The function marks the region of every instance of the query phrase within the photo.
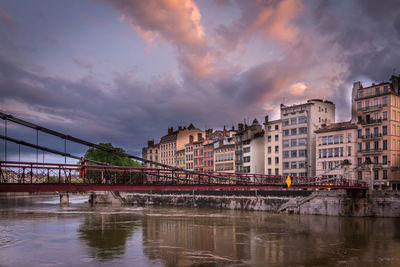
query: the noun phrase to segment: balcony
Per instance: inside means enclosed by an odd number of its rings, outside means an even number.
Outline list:
[[[235,154],[238,155],[239,155],[243,154],[243,150],[235,150]]]
[[[381,119],[371,119],[367,120],[360,120],[356,123],[363,125],[363,126],[368,125],[378,124],[382,123],[383,120]]]
[[[368,135],[364,135],[360,138],[367,140],[376,139],[378,139],[382,137],[382,134],[372,134]]]
[[[244,162],[240,159],[236,159],[238,160],[235,160],[235,164],[238,165],[240,165]]]
[[[382,152],[382,149],[373,149],[369,150],[362,150],[358,152],[361,153],[364,155],[373,154],[378,154]]]
[[[357,111],[367,112],[381,109],[383,107],[388,105],[386,104],[382,104],[378,105],[375,105],[366,107],[358,108]]]

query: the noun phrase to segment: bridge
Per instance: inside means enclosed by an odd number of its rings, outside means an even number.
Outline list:
[[[340,178],[330,178],[297,176],[291,177],[290,187],[286,184],[287,177],[276,175],[252,174],[244,173],[211,172],[191,171],[144,159],[137,156],[107,148],[75,137],[70,136],[0,112],[0,116],[5,122],[5,134],[0,136],[5,142],[5,153],[7,153],[7,142],[11,142],[43,151],[79,160],[82,157],[66,153],[66,140],[143,162],[153,164],[154,168],[112,166],[108,164],[87,159],[88,165],[81,165],[62,163],[57,163],[9,161],[0,161],[0,192],[78,192],[111,191],[188,190],[250,190],[254,189],[299,190],[335,189],[364,190],[368,188],[367,184],[363,181]],[[40,131],[58,137],[64,141],[64,152],[56,150],[34,144],[7,136],[7,121],[14,123],[36,130],[37,140]]]

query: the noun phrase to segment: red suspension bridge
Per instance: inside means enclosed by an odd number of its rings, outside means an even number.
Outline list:
[[[86,160],[92,164],[83,166],[74,164],[21,162],[17,161],[0,161],[0,192],[74,192],[97,191],[125,191],[158,190],[229,190],[252,189],[288,189],[286,182],[287,177],[276,175],[269,175],[242,173],[208,172],[190,171],[147,160],[136,156],[106,148],[93,143],[54,131],[0,112],[0,117],[4,120],[37,130],[37,136],[40,131],[61,138],[66,142],[67,140],[118,155],[126,157],[157,166],[156,168],[147,168],[112,166],[99,162]],[[363,190],[367,189],[367,185],[362,181],[341,178],[303,177],[291,177],[290,189],[346,189]],[[71,158],[80,159],[80,157],[56,150],[30,143],[7,136],[7,131],[5,127],[5,135],[0,135],[1,139],[21,145]],[[81,175],[84,168],[85,175]]]

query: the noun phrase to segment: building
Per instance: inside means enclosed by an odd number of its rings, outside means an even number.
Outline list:
[[[156,162],[159,162],[160,157],[159,155],[160,151],[159,148],[159,144],[154,144],[154,140],[150,141],[148,141],[147,146],[142,149],[142,158],[148,160]],[[144,162],[142,166],[145,168],[152,168],[157,167],[156,165]]]
[[[259,174],[264,174],[265,172],[265,149],[264,132],[260,132],[256,134],[255,134],[251,140],[250,141],[250,173]]]
[[[196,127],[192,124],[191,124],[186,128],[187,127],[182,128],[181,126],[178,127],[178,131],[176,143],[176,149],[179,150],[184,149],[186,144],[187,144],[190,142],[189,138],[191,137],[189,136],[197,137],[200,133],[202,136],[206,136],[204,131],[199,130],[201,129],[194,128]]]
[[[282,125],[281,120],[277,120],[269,121],[266,115],[264,125],[265,137],[264,139],[265,143],[264,147],[265,151],[264,156],[265,154],[265,174],[272,175],[282,175],[282,157],[281,159],[282,151]]]
[[[203,142],[203,154],[204,160],[203,158],[204,165],[203,170],[206,171],[213,171],[214,169],[214,148],[213,141],[208,139]]]
[[[185,145],[185,165],[186,165],[185,169],[193,171],[194,169],[194,146],[193,144],[194,140],[193,136],[189,136],[189,143]]]
[[[282,172],[284,176],[290,175],[297,176],[315,176],[316,172],[316,148],[315,131],[320,128],[322,124],[327,124],[335,122],[335,105],[331,102],[318,99],[312,99],[302,104],[287,106],[281,104],[282,139]]]
[[[251,173],[249,172],[255,173],[264,174],[264,172],[256,172],[255,166],[258,165],[258,171],[263,170],[264,168],[264,143],[257,146],[261,139],[256,140],[252,144],[252,139],[256,137],[259,138],[263,137],[263,133],[262,127],[256,119],[254,119],[252,125],[245,127],[246,131],[243,135],[242,147],[243,149],[243,172],[246,173]],[[259,156],[261,155],[260,148],[262,151],[262,158],[263,166],[260,168],[260,160]],[[252,147],[257,150],[253,152]]]
[[[185,164],[185,149],[181,149],[181,150],[176,151],[176,167],[180,168],[185,169],[186,165]]]
[[[199,141],[193,142],[194,153],[194,170],[197,171],[203,171],[204,166],[204,162],[203,143],[204,141],[202,137],[201,133],[199,133],[198,140]]]
[[[235,172],[243,172],[243,140],[247,139],[247,130],[246,127],[248,126],[241,123],[238,124],[238,129],[237,133],[233,136],[233,138],[235,145]]]
[[[357,141],[357,162],[360,167],[357,173],[357,179],[366,181],[375,188],[391,188],[395,190],[400,190],[400,90],[399,85],[400,77],[396,76],[392,76],[389,82],[383,82],[377,85],[373,84],[364,88],[360,82],[353,83],[352,100],[352,120],[357,123],[358,128]]]
[[[356,147],[357,125],[350,122],[341,122],[339,123],[333,123],[329,125],[323,125],[319,130],[315,131],[316,137],[317,152],[316,159],[316,175],[328,178],[339,178],[356,179],[354,169],[357,165],[356,154]],[[349,165],[342,163],[347,162]]]
[[[160,145],[160,163],[162,163],[171,166],[176,166],[176,142],[178,134],[178,131],[173,131],[173,127],[169,128],[168,129],[168,134],[162,137],[161,136],[159,147]]]
[[[224,172],[229,172],[233,173],[234,171],[234,162],[235,144],[224,144],[222,143],[221,145],[214,149],[214,169],[215,171]]]

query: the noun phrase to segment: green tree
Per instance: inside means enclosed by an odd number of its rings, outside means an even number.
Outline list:
[[[92,171],[89,169],[86,174],[86,178],[91,182],[98,183],[102,181],[110,182],[115,183],[140,183],[142,179],[141,175],[130,172],[108,172]],[[94,148],[89,148],[84,156],[87,159],[110,164],[115,166],[134,167],[142,167],[141,163],[126,157],[118,155]],[[111,143],[99,143],[100,146],[120,152],[126,152],[121,148],[113,147]],[[87,165],[95,165],[92,163],[86,162]],[[81,160],[77,163],[80,164]]]

